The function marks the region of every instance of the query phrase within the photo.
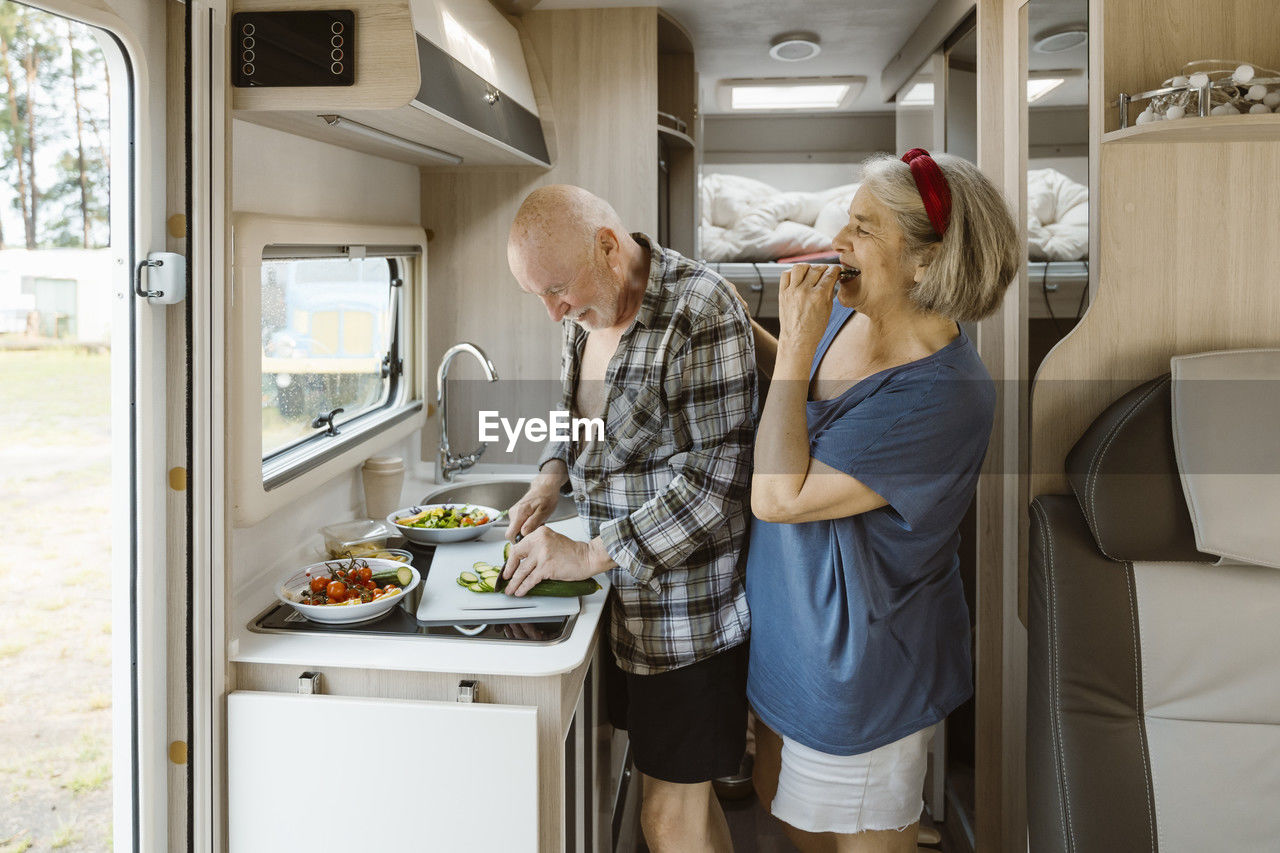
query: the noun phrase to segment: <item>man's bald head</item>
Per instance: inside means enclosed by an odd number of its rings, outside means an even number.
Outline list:
[[[517,212],[509,233],[508,253],[514,272],[518,259],[535,259],[541,264],[578,264],[591,251],[600,228],[609,228],[620,239],[627,234],[619,216],[609,203],[586,190],[573,185],[549,185],[535,190],[528,195]]]
[[[579,187],[567,185],[550,185],[531,192],[520,206],[510,230],[508,245],[509,266],[521,289],[541,299],[551,319],[557,322],[567,319],[592,332],[628,322],[638,309],[648,278],[648,254],[624,228],[619,216],[606,201]]]

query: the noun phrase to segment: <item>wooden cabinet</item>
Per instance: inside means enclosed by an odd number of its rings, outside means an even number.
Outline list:
[[[636,786],[624,787],[626,735],[616,736],[605,715],[599,640],[581,664],[569,672],[532,677],[317,667],[321,696],[296,693],[302,666],[236,663],[236,690],[227,697],[228,838],[231,853],[261,850],[486,850],[585,853],[614,850],[614,836],[636,837]],[[341,809],[315,809],[318,796],[330,802],[353,790],[363,792],[356,798],[395,818],[384,822],[330,820]],[[459,702],[459,683],[475,682],[474,702]],[[358,744],[355,732],[373,732],[370,742]],[[334,749],[334,732],[350,741]]]
[[[658,93],[657,129],[658,137],[658,230],[656,236],[660,244],[691,258],[697,258],[696,236],[699,213],[698,209],[697,178],[700,162],[701,119],[698,108],[698,82],[691,40],[686,32],[671,18],[658,11],[657,16],[658,53],[657,77]]]

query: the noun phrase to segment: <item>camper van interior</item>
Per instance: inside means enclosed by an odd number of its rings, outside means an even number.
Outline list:
[[[0,0],[0,530],[17,551],[0,572],[12,592],[0,622],[0,851],[599,851],[740,850],[1137,851],[1276,850],[1280,821],[1267,793],[1280,790],[1280,546],[1275,519],[1280,511],[1280,281],[1280,23],[1273,0],[773,0]],[[626,389],[630,420],[602,404],[596,440],[573,371],[605,333],[530,285],[511,227],[530,192],[568,183],[607,201],[626,230],[685,257],[764,333],[783,334],[796,264],[851,266],[845,237],[869,156],[920,148],[969,160],[1001,194],[1017,230],[1016,271],[994,314],[950,325],[950,338],[971,342],[994,387],[993,429],[943,575],[963,593],[972,690],[939,713],[906,799],[922,803],[918,822],[797,836],[759,787],[769,730],[742,712],[746,749],[736,772],[713,775],[708,802],[726,826],[711,846],[658,833],[661,797],[686,786],[656,779],[618,685],[640,683],[619,648],[657,630],[624,601],[686,612],[682,649],[696,644],[693,593],[657,582],[649,543],[613,545],[595,513],[622,488],[573,461],[595,443],[613,464],[648,465],[680,430],[650,425],[672,384]],[[575,555],[604,554],[609,571],[543,582],[542,595],[514,596],[535,546],[553,536]],[[541,496],[538,533],[508,531],[547,469],[571,472]],[[842,625],[834,669],[887,613],[866,605],[864,624]],[[691,561],[690,517],[673,509],[660,538]],[[750,466],[737,489],[745,521],[697,521],[749,542]],[[925,681],[931,664],[894,635],[904,654],[890,678]],[[916,520],[884,497],[874,508],[910,537]],[[839,576],[857,598],[868,565],[850,558]],[[815,554],[794,552],[778,567],[803,577]],[[696,681],[673,680],[656,708],[679,702]],[[771,390],[763,372],[750,433]],[[652,480],[683,470],[685,447]],[[664,751],[698,751],[693,734]]]

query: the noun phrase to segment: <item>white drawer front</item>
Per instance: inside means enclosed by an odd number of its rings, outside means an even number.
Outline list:
[[[538,838],[537,739],[536,707],[431,702],[241,691],[228,695],[228,795],[230,851],[237,852],[304,850],[313,853],[366,850],[382,853],[471,850],[536,851]],[[334,732],[375,732],[370,744],[332,748]]]

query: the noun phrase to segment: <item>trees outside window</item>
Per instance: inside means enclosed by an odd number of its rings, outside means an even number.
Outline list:
[[[109,245],[109,110],[110,84],[103,55],[94,34],[86,27],[7,0],[0,0],[0,248],[21,247],[29,249],[66,247],[97,248]]]

